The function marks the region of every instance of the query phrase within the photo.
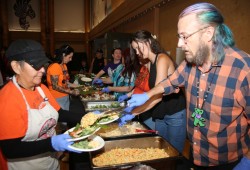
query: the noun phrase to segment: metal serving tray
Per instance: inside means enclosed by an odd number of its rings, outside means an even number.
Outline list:
[[[170,170],[175,169],[176,164],[177,160],[182,159],[181,155],[176,149],[160,136],[155,136],[151,137],[145,137],[137,138],[125,139],[117,140],[105,141],[105,146],[100,150],[93,152],[88,153],[90,154],[91,165],[94,170],[113,169],[128,169],[135,166],[139,164],[142,164],[150,166],[155,169],[160,170],[166,170],[166,169]],[[138,162],[134,162],[123,164],[117,164],[105,166],[98,167],[93,164],[93,158],[97,156],[97,155],[116,148],[152,148],[150,147],[156,148],[163,149],[168,153],[169,157],[165,158],[150,160]]]
[[[86,95],[80,95],[81,100],[82,102],[95,101],[115,101],[115,96],[110,94],[105,93],[101,93],[97,91]]]
[[[84,106],[86,111],[93,111],[97,110],[102,111],[111,110],[115,110],[120,108],[124,108],[126,105],[126,103],[125,102],[121,102],[119,107],[115,107],[113,108],[111,107],[112,103],[115,103],[113,102],[120,104],[116,101],[86,101],[85,103],[84,101]],[[96,107],[98,106],[107,106],[105,107]]]
[[[121,127],[120,128],[117,122],[114,122],[108,125],[107,126],[106,128],[102,128],[95,134],[101,136],[103,139],[108,140],[112,140],[123,139],[141,137],[149,136],[153,136],[157,135],[153,132],[136,132],[136,129],[143,130],[149,130],[149,128],[145,125],[144,124],[137,121],[132,121]]]

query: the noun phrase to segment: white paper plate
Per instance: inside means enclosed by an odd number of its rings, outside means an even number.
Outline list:
[[[76,141],[84,139],[92,135],[98,131],[99,129],[100,131],[100,127],[99,127],[92,133],[84,136],[78,137],[80,138],[76,138],[66,139],[69,141]],[[64,134],[69,134],[69,132],[74,131],[72,130],[76,127],[74,127],[70,129],[65,132]]]
[[[119,119],[119,115],[118,117],[109,121],[104,122],[100,122],[100,124],[98,121],[98,124],[103,125],[111,123]]]
[[[92,80],[92,79],[87,77],[83,77],[80,79],[84,82],[91,82]]]
[[[88,152],[95,151],[100,149],[105,145],[105,141],[99,136],[94,135],[88,138],[95,141],[98,141],[100,145],[98,147],[91,149],[87,149],[77,148],[71,145],[67,146],[70,148],[77,151]]]

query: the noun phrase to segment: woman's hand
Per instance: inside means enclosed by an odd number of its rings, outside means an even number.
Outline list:
[[[102,89],[102,92],[105,93],[109,93],[111,90],[110,91],[109,87],[106,87]]]

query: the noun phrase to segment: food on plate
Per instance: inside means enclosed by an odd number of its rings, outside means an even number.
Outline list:
[[[121,107],[119,102],[113,102],[110,104],[97,104],[93,106],[91,106],[91,109],[98,109],[113,108],[117,108]]]
[[[71,146],[82,149],[91,149],[99,147],[100,145],[99,141],[86,139],[85,140],[77,141]]]
[[[74,127],[73,131],[69,132],[69,135],[75,138],[76,138],[93,133],[97,128],[99,128],[100,127],[96,124],[95,123],[99,117],[99,115],[92,112],[90,112],[86,114],[82,117],[80,124],[77,124],[75,128]]]
[[[95,132],[100,127],[99,123],[101,123],[105,124],[105,122],[107,122],[111,120],[117,119],[119,118],[119,114],[115,112],[110,113],[106,114],[96,114],[92,112],[90,112],[86,114],[82,117],[80,124],[77,124],[73,130],[69,132],[69,135],[74,138],[78,138],[82,136],[88,135]]]
[[[146,130],[146,129],[143,125],[138,122],[130,122],[121,127],[119,127],[118,123],[114,123],[108,124],[110,125],[105,128],[104,128],[97,132],[98,135],[104,137],[108,138],[109,137],[115,137],[129,135],[138,134],[138,132],[136,132],[136,129],[141,129]]]
[[[75,138],[79,138],[83,136],[89,135],[93,133],[100,128],[99,125],[95,124],[91,126],[85,127],[87,128],[83,128],[79,125],[81,124],[77,124],[73,130],[68,132],[71,137]]]
[[[99,115],[92,112],[90,112],[86,114],[82,117],[81,122],[81,127],[85,128],[94,124],[97,120],[97,118],[98,120],[100,116]]]
[[[93,101],[100,100],[113,100],[115,99],[114,95],[111,95],[107,93],[102,93],[98,91],[92,91],[92,93],[81,93],[81,97],[80,95],[82,101],[91,101],[95,100]]]
[[[111,121],[119,118],[119,114],[116,112],[111,112],[111,113],[103,115],[103,116],[99,118],[98,123],[103,123]]]
[[[94,165],[97,166],[104,166],[108,165],[121,164],[135,162],[151,160],[169,157],[168,153],[163,149],[155,148],[115,148],[117,149],[112,149],[103,153],[98,155],[92,159]]]

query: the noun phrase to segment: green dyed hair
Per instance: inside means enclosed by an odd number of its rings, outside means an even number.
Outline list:
[[[235,44],[233,34],[229,27],[225,24],[224,23],[224,19],[222,15],[218,9],[213,5],[209,3],[197,3],[195,4],[190,6],[183,10],[181,14],[179,15],[179,19],[187,15],[192,14],[196,14],[198,21],[199,22],[203,25],[210,25],[214,27],[215,27],[215,32],[213,38],[213,52],[214,60],[217,61],[221,61],[224,57],[224,48],[233,47]]]

